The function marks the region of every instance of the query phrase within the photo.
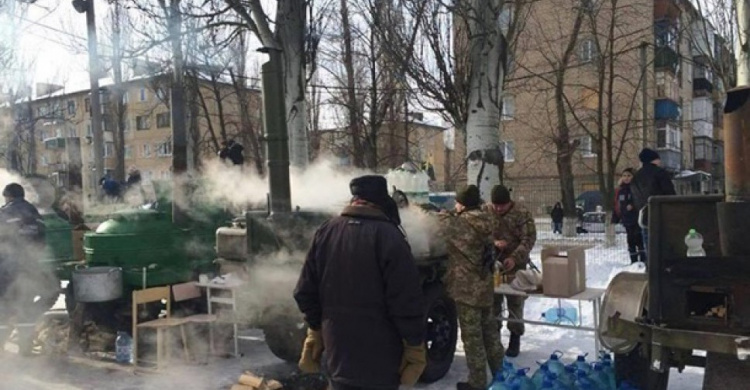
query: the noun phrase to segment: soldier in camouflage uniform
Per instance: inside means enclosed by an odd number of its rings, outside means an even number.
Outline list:
[[[508,189],[501,185],[497,185],[492,189],[491,198],[492,203],[491,210],[494,217],[493,237],[495,241],[495,246],[499,251],[500,265],[505,272],[507,282],[511,281],[516,271],[525,269],[530,261],[529,255],[536,241],[536,230],[534,220],[530,212],[523,206],[511,201]],[[525,297],[496,295],[494,299],[494,312],[495,316],[502,314],[503,301],[507,301],[508,317],[522,319]],[[506,356],[515,357],[520,353],[520,338],[524,333],[525,329],[523,323],[508,323],[508,328],[511,334]],[[503,323],[498,321],[501,329]]]
[[[504,355],[498,325],[492,314],[493,292],[492,262],[485,264],[483,252],[486,245],[492,245],[493,218],[481,209],[481,201],[478,188],[472,185],[456,195],[456,212],[439,214],[442,235],[447,245],[449,262],[446,280],[448,292],[456,303],[469,374],[468,382],[457,382],[457,390],[478,390],[487,388],[486,368],[488,364],[493,373],[501,368]]]

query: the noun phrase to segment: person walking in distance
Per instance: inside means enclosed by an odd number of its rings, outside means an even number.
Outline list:
[[[509,189],[501,185],[496,185],[491,191],[491,213],[494,217],[493,236],[496,248],[499,252],[500,263],[496,266],[504,270],[508,282],[512,281],[517,271],[525,269],[530,261],[530,253],[536,241],[536,229],[534,220],[530,212],[525,208],[511,201]],[[507,304],[508,318],[523,319],[525,297],[494,295],[494,313],[497,317],[502,313],[503,301]],[[520,339],[526,329],[522,323],[508,323],[508,328],[510,332],[510,340],[505,355],[511,357],[519,356],[520,348]]]
[[[492,239],[493,217],[482,210],[479,190],[475,185],[471,185],[456,195],[455,213],[439,213],[440,225],[440,233],[447,246],[449,263],[446,278],[447,291],[456,303],[468,370],[468,382],[457,382],[457,390],[478,390],[487,388],[487,365],[493,374],[502,368],[503,351],[498,324],[492,315],[493,295],[493,281],[492,268],[494,261],[492,256],[487,257],[485,251],[490,250],[494,244]]]
[[[660,166],[661,162],[659,154],[655,151],[645,147],[639,154],[639,158],[642,163],[642,167],[637,171],[631,183],[631,190],[633,197],[634,206],[639,211],[639,224],[642,230],[642,235],[643,243],[646,249],[646,259],[648,256],[648,200],[651,196],[660,195],[675,195],[676,191],[672,182],[670,173]]]
[[[645,262],[645,251],[641,229],[638,223],[638,211],[634,204],[631,188],[631,183],[634,173],[632,168],[626,168],[622,172],[618,187],[615,192],[613,219],[613,223],[618,223],[622,224],[626,231],[628,249],[631,261],[631,264],[640,261]]]
[[[424,342],[424,316],[422,288],[419,273],[408,242],[400,227],[400,218],[396,202],[389,196],[385,177],[372,175],[355,178],[349,183],[353,198],[340,214],[321,225],[315,234],[293,295],[309,327],[298,368],[307,373],[319,372],[323,350],[326,354],[325,364],[332,390],[397,390],[400,384],[410,386],[415,384],[426,366],[426,352]]]
[[[563,220],[564,214],[562,206],[560,202],[556,202],[550,214],[552,220],[553,228],[553,234],[562,234]]]

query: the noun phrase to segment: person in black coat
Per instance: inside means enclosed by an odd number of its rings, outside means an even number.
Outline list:
[[[641,229],[638,223],[638,210],[635,206],[631,189],[631,182],[634,176],[633,168],[627,168],[622,171],[619,187],[615,190],[615,197],[613,219],[613,223],[621,223],[626,230],[628,250],[632,264],[640,260],[645,262],[645,251]]]
[[[664,169],[660,167],[661,161],[659,154],[655,151],[645,147],[639,154],[639,158],[642,163],[642,167],[635,174],[630,186],[633,197],[633,203],[638,212],[643,215],[640,219],[642,231],[643,243],[648,248],[648,211],[647,213],[648,200],[651,196],[662,195],[675,195],[676,193],[674,186],[671,179],[671,174]]]
[[[42,218],[35,206],[25,200],[25,192],[23,187],[15,182],[4,187],[2,194],[6,202],[0,209],[0,323],[6,324],[9,319],[14,317],[19,338],[19,354],[26,355],[31,353],[36,320],[53,305],[59,293],[59,282],[51,269],[46,269],[39,263],[44,255],[45,226]],[[5,344],[4,334],[0,339],[0,347]]]
[[[550,214],[552,219],[553,227],[553,233],[562,234],[564,212],[560,202],[557,202],[554,206]]]
[[[340,215],[325,222],[315,234],[293,295],[309,327],[298,367],[308,374],[320,371],[322,352],[326,352],[326,365],[332,390],[368,389],[397,390],[400,384],[414,385],[426,366],[426,353],[424,343],[424,325],[423,298],[419,273],[409,245],[400,227],[400,220],[396,202],[388,195],[386,181],[382,176],[362,176],[351,181],[350,188],[353,199]]]
[[[228,141],[224,142],[223,147],[219,152],[219,157],[224,161],[229,160],[234,165],[240,165],[240,166],[244,164],[244,156],[243,152],[244,148],[241,144],[238,143],[233,140]]]

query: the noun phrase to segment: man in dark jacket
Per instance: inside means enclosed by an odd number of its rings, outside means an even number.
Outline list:
[[[240,165],[240,166],[244,164],[244,156],[243,152],[244,148],[241,144],[238,143],[233,140],[228,141],[224,142],[223,147],[219,152],[219,157],[224,161],[228,159],[234,165]]]
[[[643,241],[644,245],[648,248],[648,216],[647,207],[649,197],[657,195],[675,195],[676,193],[674,186],[671,179],[671,174],[659,166],[661,162],[659,154],[655,151],[648,148],[644,148],[639,155],[642,166],[635,175],[631,185],[631,189],[635,208],[643,215],[641,224]]]
[[[399,384],[414,385],[427,364],[424,343],[423,299],[419,274],[407,240],[399,227],[400,220],[396,203],[388,194],[386,180],[381,176],[362,176],[351,181],[350,188],[353,198],[350,205],[344,208],[341,215],[326,222],[316,232],[295,290],[294,297],[309,327],[299,366],[303,372],[317,372],[320,368],[322,352],[326,352],[326,365],[333,390],[368,389],[397,389]]]
[[[628,250],[632,264],[640,260],[645,263],[645,251],[641,229],[638,223],[638,211],[634,205],[633,197],[631,189],[631,183],[633,176],[633,168],[627,168],[623,170],[620,181],[620,186],[616,189],[614,207],[613,222],[622,224],[626,230]]]
[[[31,353],[35,323],[38,317],[51,307],[59,292],[59,283],[50,270],[45,270],[38,264],[44,254],[44,223],[36,207],[25,200],[25,192],[22,186],[16,183],[11,183],[4,188],[2,194],[6,202],[0,210],[0,322],[6,323],[13,318],[19,335],[19,352],[25,355]],[[0,344],[5,341],[3,336]]]

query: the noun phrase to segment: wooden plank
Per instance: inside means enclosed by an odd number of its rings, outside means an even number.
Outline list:
[[[135,305],[139,304],[163,300],[170,300],[170,289],[168,285],[163,287],[155,287],[142,290],[133,290],[133,301]]]

